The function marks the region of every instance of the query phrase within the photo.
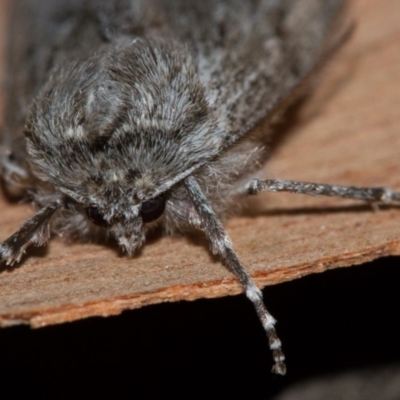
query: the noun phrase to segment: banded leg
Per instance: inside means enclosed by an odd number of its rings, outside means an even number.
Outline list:
[[[232,248],[231,241],[223,226],[209,205],[207,200],[197,182],[194,178],[189,176],[185,180],[185,185],[197,213],[201,222],[201,226],[209,240],[213,253],[220,256],[223,262],[226,266],[236,277],[243,288],[247,297],[253,304],[269,340],[269,346],[272,352],[274,361],[273,372],[283,375],[286,373],[285,358],[281,348],[281,342],[277,335],[275,328],[275,320],[266,308],[263,302],[262,292],[255,284],[242,265]]]
[[[245,188],[245,193],[253,195],[263,192],[284,192],[297,193],[314,196],[324,196],[345,198],[370,202],[378,202],[383,203],[400,202],[400,192],[393,192],[391,189],[382,187],[368,187],[346,186],[321,184],[297,181],[272,179],[262,180],[254,179],[247,184]]]

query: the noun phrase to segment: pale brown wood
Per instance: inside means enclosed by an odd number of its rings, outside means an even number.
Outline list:
[[[274,148],[262,176],[271,178],[294,179],[330,183],[400,187],[400,166],[398,160],[400,145],[400,43],[400,2],[396,0],[361,0],[352,2],[350,14],[356,23],[355,32],[347,44],[338,52],[315,84],[315,92],[284,131],[285,135]],[[131,259],[119,255],[116,249],[103,245],[69,244],[55,237],[46,249],[40,251],[32,249],[18,268],[0,274],[0,327],[24,323],[37,327],[93,316],[106,316],[154,303],[231,295],[241,292],[236,281],[219,262],[210,256],[205,240],[200,237],[161,237],[148,243],[140,254]],[[261,287],[278,283],[333,268],[358,264],[380,257],[400,254],[400,209],[394,207],[373,211],[369,206],[349,201],[284,194],[264,194],[250,199],[242,215],[229,220],[226,225],[238,255]],[[33,211],[28,205],[10,204],[1,196],[0,241],[12,234]],[[1,18],[6,18],[2,1]]]

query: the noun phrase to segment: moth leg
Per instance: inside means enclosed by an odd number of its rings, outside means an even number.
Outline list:
[[[32,179],[24,166],[17,159],[12,151],[8,149],[2,149],[0,157],[1,173],[1,177],[3,186],[7,194],[13,197],[22,197],[26,189],[32,188],[33,184]]]
[[[12,265],[16,262],[19,262],[27,247],[32,244],[39,246],[46,244],[50,236],[50,230],[49,223],[52,216],[62,205],[62,200],[57,200],[44,207],[32,217],[25,222],[19,230],[6,240],[0,244],[0,261],[6,261],[6,265]]]
[[[315,196],[325,196],[345,198],[356,200],[360,200],[375,203],[391,203],[400,201],[400,192],[393,192],[390,188],[378,187],[367,187],[345,186],[322,184],[307,182],[284,180],[262,180],[254,179],[247,184],[245,188],[245,193],[253,195],[263,192],[284,192],[297,193]]]
[[[253,304],[269,340],[269,346],[272,352],[274,363],[272,371],[278,374],[284,375],[286,373],[285,358],[281,348],[281,342],[276,333],[275,326],[276,321],[264,306],[262,293],[245,270],[232,248],[231,241],[223,226],[209,205],[205,196],[202,192],[195,178],[190,176],[185,179],[185,185],[197,213],[201,221],[201,225],[210,242],[211,248],[213,253],[220,256],[223,262],[227,267],[236,277],[243,288],[246,295]]]

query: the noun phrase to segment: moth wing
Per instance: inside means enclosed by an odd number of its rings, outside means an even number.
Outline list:
[[[225,129],[224,147],[228,146],[242,137],[261,120],[269,116],[276,108],[313,69],[323,55],[333,27],[346,1],[342,0],[254,0],[250,1],[234,0],[207,0],[200,2],[181,0],[164,1],[160,0],[147,1],[136,1],[136,12],[141,14],[142,29],[171,40],[178,40],[188,47],[195,60],[210,106],[217,114]]]
[[[201,78],[206,87],[209,103],[223,122],[226,134],[223,147],[227,147],[244,136],[261,120],[272,116],[280,104],[290,98],[293,91],[314,69],[329,47],[331,32],[344,3],[343,1],[295,0],[284,1],[266,0],[244,2],[239,0],[212,2],[212,10],[209,17],[203,19],[205,26],[196,26],[199,38],[194,37],[193,44],[197,57]]]

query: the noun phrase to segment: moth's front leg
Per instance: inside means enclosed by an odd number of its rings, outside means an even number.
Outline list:
[[[6,261],[6,265],[8,266],[20,261],[27,247],[32,244],[39,246],[45,245],[50,237],[50,222],[51,218],[57,210],[63,206],[63,201],[60,198],[44,207],[24,223],[19,230],[6,240],[0,244],[0,261]]]
[[[235,275],[242,287],[247,298],[252,302],[261,323],[266,333],[274,361],[273,372],[282,375],[286,373],[285,357],[281,348],[281,342],[275,329],[276,321],[264,305],[263,298],[261,290],[257,287],[233,250],[231,241],[222,224],[212,209],[195,178],[189,176],[185,180],[185,185],[190,198],[197,214],[197,221],[195,218],[195,224],[201,228],[208,238],[212,252],[220,257],[225,266]]]

